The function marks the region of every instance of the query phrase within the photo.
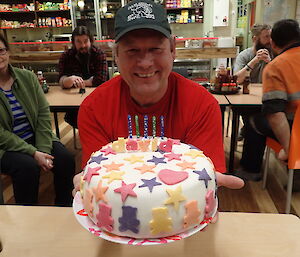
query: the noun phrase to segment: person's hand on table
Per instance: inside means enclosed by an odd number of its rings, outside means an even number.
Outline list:
[[[63,80],[63,86],[66,88],[71,88],[73,86],[76,88],[85,88],[85,84],[83,79],[82,78],[78,76],[73,75],[68,77]]]
[[[33,156],[35,160],[36,160],[38,164],[44,171],[51,170],[53,167],[53,161],[54,157],[46,153],[40,152],[41,151],[36,151]]]

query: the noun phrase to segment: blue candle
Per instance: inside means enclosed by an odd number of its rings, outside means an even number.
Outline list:
[[[132,138],[132,122],[131,117],[132,116],[128,115],[128,124],[129,138]]]
[[[146,114],[144,117],[144,137],[147,138],[148,138],[148,117]]]
[[[160,116],[160,121],[161,125],[160,123],[161,127],[161,138],[164,138],[164,117],[162,116]]]

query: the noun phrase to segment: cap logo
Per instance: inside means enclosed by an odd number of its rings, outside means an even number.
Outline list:
[[[138,2],[128,7],[128,10],[132,12],[133,13],[127,16],[127,21],[130,21],[142,18],[151,19],[155,19],[155,17],[152,9],[153,5],[148,3],[142,2]]]

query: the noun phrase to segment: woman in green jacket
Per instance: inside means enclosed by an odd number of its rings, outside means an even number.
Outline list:
[[[17,204],[37,204],[40,172],[45,172],[50,170],[54,173],[55,199],[55,204],[61,206],[67,206],[71,205],[72,199],[71,193],[72,189],[72,179],[74,175],[75,167],[75,162],[73,157],[58,140],[52,132],[49,106],[35,74],[29,71],[12,67],[9,63],[9,47],[8,43],[4,37],[0,35],[0,172],[12,176],[15,200]]]

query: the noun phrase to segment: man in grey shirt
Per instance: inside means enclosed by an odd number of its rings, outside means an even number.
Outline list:
[[[246,76],[247,72],[250,72],[250,79],[251,83],[262,83],[262,75],[264,67],[272,60],[272,56],[270,40],[271,28],[267,23],[262,25],[258,24],[253,26],[251,30],[253,43],[253,46],[242,51],[237,57],[234,69],[234,74],[237,75],[237,79],[238,83],[242,83]],[[261,179],[260,171],[263,157],[263,153],[265,146],[265,139],[253,131],[251,124],[251,116],[261,112],[261,108],[257,108],[259,109],[243,110],[239,113],[243,116],[244,126],[241,130],[244,138],[243,151],[239,169],[234,173],[238,176],[246,180],[250,180],[257,181]],[[257,149],[261,149],[261,151],[257,150],[253,150],[253,146]]]

